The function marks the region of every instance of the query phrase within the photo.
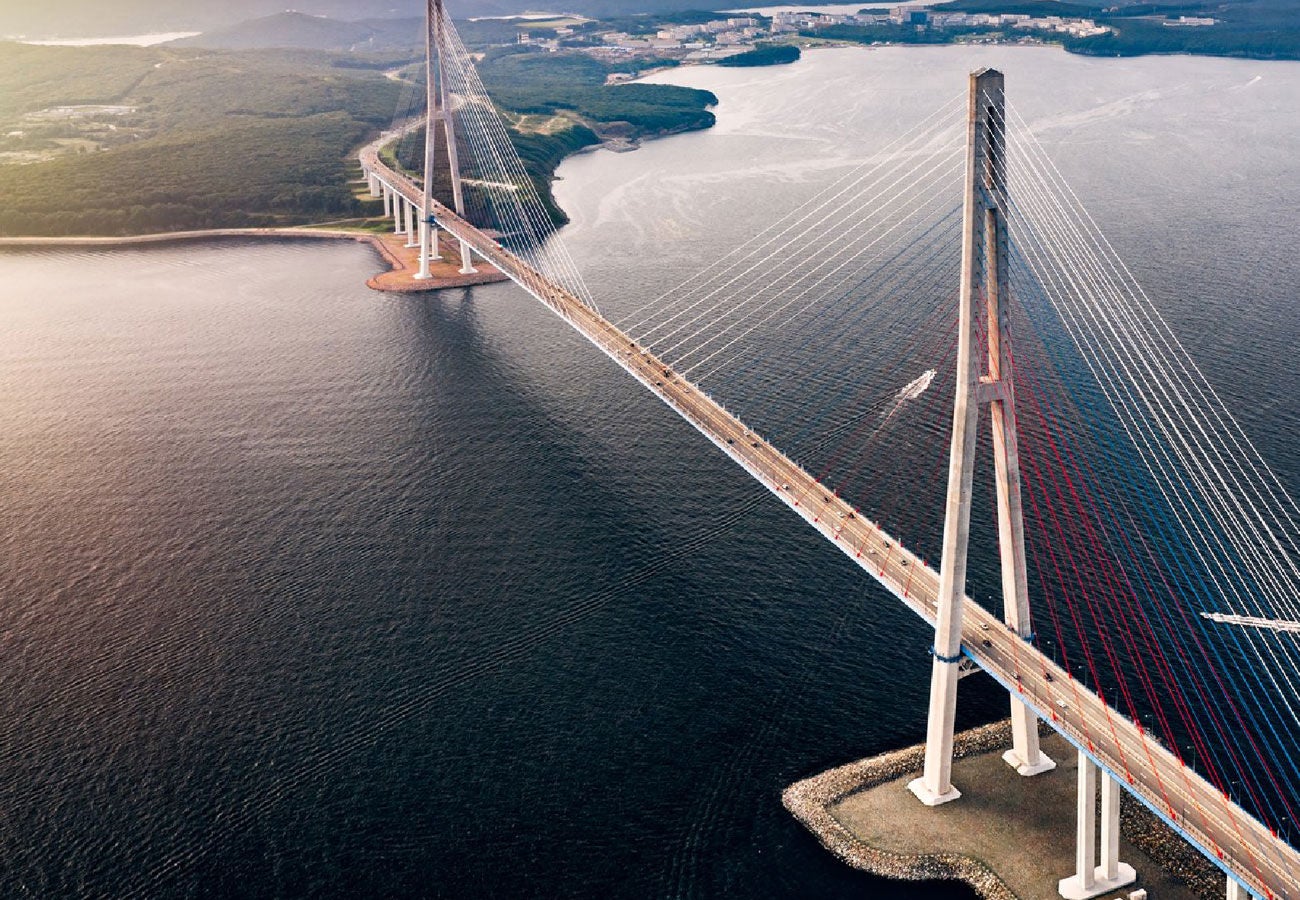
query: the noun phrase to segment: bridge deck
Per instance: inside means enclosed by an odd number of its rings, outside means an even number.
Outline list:
[[[1300,899],[1300,854],[1162,746],[1156,738],[1116,710],[968,597],[964,607],[963,652],[1113,775],[1136,797],[1197,845],[1211,859],[1246,882],[1259,896]],[[678,413],[906,605],[931,624],[935,622],[939,575],[900,543],[836,495],[701,390],[578,299],[442,205],[435,203],[432,214],[439,226],[466,243],[578,331]],[[422,190],[411,180],[383,165],[373,144],[361,154],[362,165],[418,206],[422,203]]]

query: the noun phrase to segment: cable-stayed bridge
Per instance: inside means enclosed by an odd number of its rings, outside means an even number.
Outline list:
[[[371,188],[421,248],[423,273],[444,239],[509,276],[666,403],[880,584],[936,628],[926,766],[911,788],[932,805],[960,797],[949,779],[957,680],[974,665],[993,676],[1010,694],[1014,741],[1005,758],[1025,777],[1053,768],[1036,741],[1040,717],[1080,750],[1077,867],[1059,886],[1063,897],[1094,897],[1133,880],[1117,851],[1120,790],[1146,805],[1226,872],[1228,896],[1300,897],[1294,807],[1300,800],[1300,697],[1294,622],[1300,619],[1297,508],[1010,104],[997,71],[974,73],[968,90],[918,122],[861,165],[692,278],[613,322],[602,314],[562,244],[440,0],[429,0],[423,178],[384,162],[380,140],[360,157]],[[855,329],[870,329],[885,308],[901,307],[907,327],[875,345],[893,352],[868,370],[854,363]],[[995,558],[1002,610],[978,603],[966,586],[972,535]],[[915,491],[903,498],[882,494],[872,474],[887,466]],[[991,434],[991,461],[976,454],[981,427]],[[986,512],[991,523],[972,522],[972,509]]]

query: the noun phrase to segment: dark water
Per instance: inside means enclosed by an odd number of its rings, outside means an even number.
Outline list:
[[[967,897],[960,887],[887,884],[836,864],[779,806],[784,785],[823,768],[921,739],[929,661],[925,629],[678,420],[542,308],[508,285],[420,300],[376,295],[362,285],[377,260],[361,246],[231,244],[141,251],[16,253],[0,256],[0,647],[0,894],[6,896]],[[1296,486],[1296,339],[1296,135],[1256,107],[1224,105],[1220,115],[1254,117],[1261,132],[1228,148],[1187,144],[1238,162],[1189,170],[1188,156],[1163,144],[1170,110],[1207,108],[1183,59],[1089,63],[1117,79],[1065,94],[1077,116],[1056,135],[1070,173],[1101,195],[1095,209],[1214,379],[1234,399],[1266,455]],[[947,77],[980,58],[919,54],[822,53],[778,74],[674,73],[723,97],[717,133],[671,139],[629,155],[593,154],[565,166],[560,200],[574,213],[573,250],[606,308],[633,307],[765,214],[783,191],[800,192],[850,157],[824,120],[813,144],[762,113],[766,102],[794,109],[809,86],[861,81],[838,126],[865,143],[882,117],[958,93]],[[1281,108],[1298,96],[1300,66],[1197,61],[1242,84],[1261,73]],[[961,726],[998,717],[1006,701],[979,678],[963,682]],[[1137,84],[1175,98],[1118,117],[1085,114],[1133,94]],[[1064,84],[1076,84],[1073,58],[1019,51]],[[1075,143],[1095,127],[1129,150],[1102,153]],[[873,91],[891,68],[918,93]],[[1095,168],[1125,174],[1124,189],[1107,193]],[[1176,189],[1183,179],[1207,184],[1215,203]],[[1144,151],[1131,143],[1144,127],[1154,134]]]

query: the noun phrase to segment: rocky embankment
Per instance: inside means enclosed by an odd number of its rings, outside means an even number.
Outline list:
[[[923,765],[925,745],[918,745],[838,767],[793,784],[782,793],[783,804],[832,853],[853,868],[900,880],[961,880],[987,900],[1016,900],[1016,896],[986,864],[970,857],[942,852],[920,855],[905,855],[877,849],[861,840],[836,819],[831,811],[839,802],[856,793],[920,772]],[[1121,807],[1121,828],[1124,836],[1205,900],[1218,900],[1224,893],[1224,875],[1209,861],[1144,806],[1130,800]],[[956,735],[953,758],[959,759],[1003,750],[1011,743],[1010,724],[1008,719]],[[1052,733],[1044,726],[1040,726],[1043,734]]]

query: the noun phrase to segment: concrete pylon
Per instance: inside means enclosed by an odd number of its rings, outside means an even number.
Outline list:
[[[1119,820],[1121,795],[1118,782],[1110,775],[1100,770],[1082,750],[1078,753],[1078,772],[1076,847],[1076,873],[1058,882],[1058,891],[1065,900],[1083,900],[1109,893],[1134,882],[1137,878],[1133,867],[1118,860]],[[1101,817],[1100,846],[1097,840],[1097,791],[1099,779],[1101,783]]]
[[[924,770],[908,787],[924,803],[935,806],[961,796],[951,782],[952,751],[970,525],[970,512],[979,403],[989,402],[991,409],[1005,620],[1010,628],[1025,638],[1032,634],[1028,603],[1023,527],[1008,325],[1008,240],[1005,214],[1006,188],[1004,77],[997,70],[981,69],[970,76],[956,387],[932,671]],[[1003,757],[1026,776],[1056,767],[1039,749],[1036,716],[1013,695],[1011,702],[1013,746]],[[975,345],[975,318],[982,313],[989,324],[987,365],[980,365]]]
[[[429,262],[439,258],[437,243],[437,227],[432,215],[433,207],[432,186],[436,163],[437,127],[441,125],[445,138],[454,208],[458,216],[464,213],[463,192],[454,124],[442,58],[445,46],[445,11],[442,0],[426,0],[426,133],[424,165],[422,219],[420,266],[415,278],[429,278]],[[461,273],[475,273],[469,246],[462,240],[460,247],[462,264]]]

